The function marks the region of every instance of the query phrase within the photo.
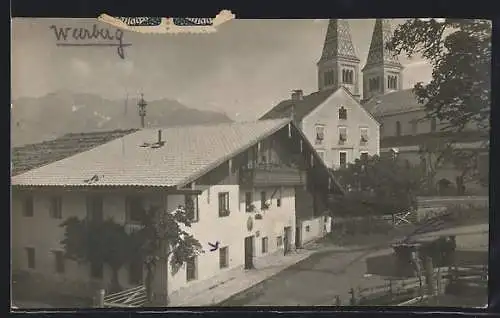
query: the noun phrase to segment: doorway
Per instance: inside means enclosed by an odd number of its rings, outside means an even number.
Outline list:
[[[291,227],[285,227],[284,230],[284,254],[288,253],[290,251],[291,233]]]
[[[244,268],[247,269],[252,269],[254,268],[253,259],[254,241],[254,237],[250,236],[245,238],[245,248],[244,246],[245,261]]]
[[[301,247],[300,241],[301,243],[300,236],[300,228],[298,227],[296,227],[295,238],[295,245],[296,249],[302,248]]]

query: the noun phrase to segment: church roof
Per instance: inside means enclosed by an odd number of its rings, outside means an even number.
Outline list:
[[[319,62],[321,62],[341,57],[355,60],[360,61],[356,53],[355,48],[352,42],[349,24],[347,20],[343,19],[330,19],[329,22],[324,44],[322,54]]]
[[[400,67],[402,67],[397,56],[394,56],[390,50],[388,50],[386,46],[388,42],[390,42],[393,34],[390,19],[376,19],[366,64],[364,68],[375,65],[388,64]]]
[[[377,117],[403,112],[406,112],[424,109],[424,104],[419,103],[412,89],[412,88],[393,92],[387,94],[374,97],[365,103],[363,104],[364,108],[374,116]]]
[[[337,90],[333,89],[327,89],[325,90],[318,91],[309,95],[303,96],[302,100],[295,100],[289,99],[281,102],[261,117],[260,120],[266,119],[289,118],[291,117],[292,109],[292,105],[295,119],[300,120],[306,116],[327,99],[331,95]]]

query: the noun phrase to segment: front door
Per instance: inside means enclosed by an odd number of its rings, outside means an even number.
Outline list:
[[[254,237],[252,236],[250,236],[245,238],[245,246],[244,250],[245,258],[245,263],[244,268],[247,269],[252,269],[254,268],[253,261],[253,249]]]
[[[284,253],[286,254],[290,249],[290,241],[291,231],[291,227],[285,227],[284,230]]]
[[[297,249],[301,248],[300,243],[300,228],[298,227],[296,227],[295,238],[295,243],[296,249]]]

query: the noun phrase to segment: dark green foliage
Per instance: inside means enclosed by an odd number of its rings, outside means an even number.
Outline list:
[[[65,237],[61,243],[65,247],[65,257],[81,262],[91,262],[107,264],[113,270],[113,275],[111,285],[111,290],[119,290],[118,271],[132,256],[129,249],[129,245],[130,239],[125,230],[124,226],[116,223],[112,219],[108,219],[103,222],[81,220],[75,217],[71,217],[61,224],[65,229]]]
[[[120,289],[118,278],[118,271],[122,266],[139,258],[144,260],[147,274],[145,283],[148,291],[148,297],[151,297],[151,284],[154,278],[154,270],[158,261],[167,262],[170,258],[170,266],[173,274],[177,273],[180,268],[188,258],[203,252],[201,244],[190,234],[183,229],[191,225],[184,208],[180,207],[172,213],[168,213],[157,207],[152,207],[144,210],[142,224],[138,229],[129,233],[125,230],[125,226],[117,223],[110,219],[103,222],[93,222],[72,217],[63,222],[60,226],[65,227],[65,237],[62,243],[65,249],[65,257],[81,262],[94,262],[108,264],[113,271],[112,286],[112,291]]]
[[[349,164],[347,168],[338,170],[333,172],[343,186],[350,190],[346,194],[340,201],[336,202],[334,208],[335,214],[339,216],[356,216],[379,215],[403,212],[415,206],[415,195],[419,189],[422,182],[422,176],[421,169],[409,166],[404,162],[397,159],[372,156],[365,160],[357,160],[353,163]]]
[[[433,68],[432,80],[429,84],[417,83],[413,89],[419,101],[425,105],[426,113],[426,118],[436,118],[448,124],[442,130],[458,132],[468,128],[476,129],[483,132],[485,141],[481,147],[475,151],[465,151],[454,148],[448,150],[448,158],[454,158],[454,162],[463,172],[463,176],[477,177],[477,158],[479,153],[488,150],[487,140],[489,136],[491,92],[491,38],[492,26],[490,21],[474,19],[446,19],[441,23],[434,20],[409,19],[395,30],[392,41],[388,43],[388,48],[394,50],[395,54],[405,53],[410,57],[418,53],[431,63]],[[450,140],[449,144],[454,144],[455,140]]]

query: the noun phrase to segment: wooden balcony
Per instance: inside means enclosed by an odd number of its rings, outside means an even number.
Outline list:
[[[264,164],[266,165],[261,164],[251,168],[241,168],[239,175],[239,184],[245,187],[274,186],[297,186],[306,184],[306,172],[296,168],[282,165]]]

